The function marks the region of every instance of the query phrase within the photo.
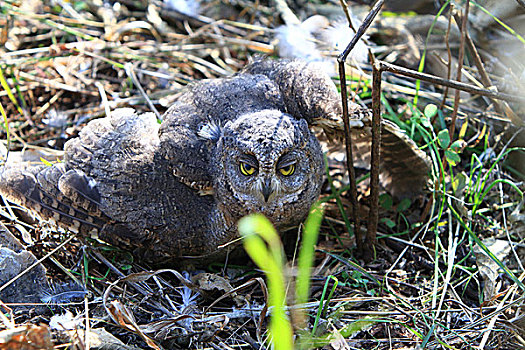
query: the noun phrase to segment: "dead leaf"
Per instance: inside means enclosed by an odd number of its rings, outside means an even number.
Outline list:
[[[5,330],[0,332],[0,350],[32,350],[36,349],[49,350],[54,349],[53,343],[51,340],[51,336],[49,328],[45,325],[38,326],[34,325],[24,325],[26,326],[21,326],[11,329]]]
[[[90,349],[97,350],[138,350],[139,348],[129,345],[124,344],[121,340],[117,338],[103,328],[95,328],[97,329],[92,329],[87,333]],[[79,348],[83,348],[78,345],[83,344],[86,338],[86,334],[85,330],[81,329],[67,331],[71,339],[71,342]]]
[[[161,348],[149,337],[144,334],[138,325],[134,317],[132,312],[124,305],[118,301],[114,300],[109,305],[106,309],[112,318],[117,324],[126,329],[134,333],[139,335],[150,347],[157,350],[161,350]]]
[[[191,280],[198,285],[202,290],[209,291],[213,291],[215,290],[222,291],[226,293],[230,292],[233,288],[227,279],[218,275],[210,273],[202,273],[195,275]]]
[[[334,338],[330,343],[331,348],[335,350],[350,350],[350,347],[342,335],[341,335],[337,330],[333,332]]]
[[[482,276],[484,283],[484,301],[490,301],[497,292],[497,281],[499,274],[499,265],[485,253],[480,247],[476,245],[473,250],[475,255],[479,271]],[[507,257],[511,250],[511,247],[508,241],[502,240],[497,240],[493,238],[488,238],[482,241],[485,246],[501,261]]]

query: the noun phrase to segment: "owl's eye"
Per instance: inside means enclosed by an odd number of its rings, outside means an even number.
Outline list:
[[[256,169],[255,167],[249,164],[244,162],[240,162],[239,167],[240,171],[243,175],[248,176],[252,175],[255,173]]]
[[[279,169],[280,173],[284,176],[288,176],[292,175],[295,171],[295,164],[291,164],[286,166],[285,166]]]

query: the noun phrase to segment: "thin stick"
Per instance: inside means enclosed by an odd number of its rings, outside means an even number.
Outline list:
[[[287,26],[288,25],[298,25],[302,22],[299,19],[288,6],[285,0],[274,0],[275,5],[277,10],[281,15],[281,17]]]
[[[57,252],[60,249],[74,238],[77,237],[73,234],[71,234],[67,239],[54,249],[50,252],[40,259],[36,261],[12,279],[0,287],[0,291],[4,290],[6,288],[35,267],[40,264],[46,259]]]
[[[364,243],[360,227],[360,221],[358,213],[357,189],[355,175],[355,170],[353,164],[353,159],[352,144],[348,112],[348,100],[346,80],[345,63],[346,59],[359,40],[364,34],[382,7],[384,0],[378,0],[368,14],[352,39],[344,51],[338,56],[339,72],[343,112],[343,119],[345,138],[345,144],[347,164],[350,186],[350,200],[352,207],[352,219],[354,222],[354,233],[356,240],[356,245],[359,252],[363,252],[365,260],[371,260],[372,254],[372,246],[375,242],[375,237],[372,241]],[[350,25],[352,27],[351,19],[347,11],[346,11]],[[377,217],[378,213],[376,213],[376,223],[375,228],[377,228]],[[375,169],[372,162],[371,171]],[[379,144],[375,145],[379,148]]]
[[[458,59],[457,75],[456,78],[459,83],[461,80],[464,55],[467,27],[469,7],[470,0],[467,0],[465,7],[465,14],[463,18],[461,29],[461,35],[459,52]],[[453,136],[459,107],[460,97],[460,91],[456,89],[455,93],[453,110],[451,118],[452,118],[451,123],[449,127],[449,131],[450,139],[453,140]]]
[[[342,7],[346,17],[349,24],[350,29],[355,33],[357,33],[355,26],[352,19],[348,5],[346,1],[347,0],[340,0],[340,3]],[[365,37],[361,40],[366,44],[369,58],[371,63],[374,64],[375,60],[375,57],[372,52],[370,48],[371,46],[369,42]],[[346,56],[345,59],[346,61]]]
[[[448,59],[447,70],[447,79],[450,79],[451,74],[452,60],[452,55],[449,41],[449,37],[451,28],[452,16],[452,12],[454,9],[454,4],[450,4],[450,8],[448,12],[448,24],[446,33],[445,38],[445,42],[447,50]],[[443,109],[446,103],[446,101],[448,94],[448,86],[446,86],[443,93],[443,97],[441,105],[440,104],[440,109]],[[436,114],[432,119],[431,124],[433,124],[438,115],[437,112]]]
[[[371,24],[376,16],[379,12],[385,0],[378,0],[373,7],[366,17],[361,25],[356,32],[355,36],[353,37],[351,41],[346,48],[341,54],[338,58],[338,62],[345,62],[348,56],[351,51],[355,46],[359,40],[364,34]]]
[[[162,120],[162,116],[161,115],[156,108],[153,103],[148,96],[140,83],[140,82],[135,74],[133,65],[129,62],[125,64],[125,70],[127,74],[132,80],[134,84],[139,90],[141,94],[145,99],[149,106],[156,116],[158,120]]]
[[[366,240],[365,249],[365,259],[372,260],[373,247],[376,241],[376,235],[378,223],[379,207],[378,203],[379,193],[379,165],[380,159],[381,127],[381,74],[382,76],[381,62],[378,61],[373,64],[372,91],[372,135],[371,158],[370,187],[371,191],[370,198],[370,207]]]
[[[525,102],[525,97],[503,93],[481,88],[464,83],[452,80],[442,78],[428,74],[419,72],[399,66],[381,61],[381,67],[383,71],[388,71],[397,74],[415,79],[419,79],[438,85],[444,86],[480,95],[502,100],[513,102]]]
[[[466,35],[466,41],[468,49],[472,56],[481,78],[483,85],[487,88],[493,86],[488,74],[485,69],[484,65],[478,52],[467,30]],[[503,109],[498,101],[493,101],[495,110],[498,114],[503,115]]]
[[[353,158],[352,143],[349,120],[348,109],[348,100],[346,80],[345,64],[343,60],[339,60],[339,73],[341,89],[343,120],[345,139],[346,158],[349,177],[350,189],[349,198],[352,208],[352,219],[354,223],[354,233],[356,240],[356,244],[358,251],[363,251],[363,236],[360,229],[360,219],[358,213],[357,189],[356,182],[355,171],[353,163]]]
[[[348,5],[346,1],[347,0],[340,0],[340,3],[342,7],[346,17],[349,25],[351,29],[355,32],[356,32],[355,27],[353,24],[353,22],[350,14]]]

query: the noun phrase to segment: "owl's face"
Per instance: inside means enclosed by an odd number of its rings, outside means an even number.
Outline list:
[[[245,114],[224,126],[216,146],[215,183],[217,202],[224,204],[225,208],[239,217],[254,212],[261,212],[278,226],[294,225],[302,220],[319,194],[324,170],[322,152],[321,148],[316,138],[310,131],[305,120],[298,120],[277,110],[266,110],[259,112]]]

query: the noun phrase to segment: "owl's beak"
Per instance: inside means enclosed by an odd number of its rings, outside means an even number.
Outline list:
[[[268,200],[270,196],[273,192],[273,188],[270,180],[268,178],[264,183],[262,187],[262,192],[265,202],[268,202]]]

